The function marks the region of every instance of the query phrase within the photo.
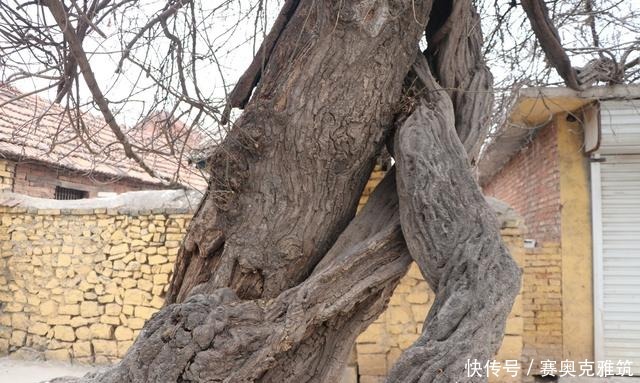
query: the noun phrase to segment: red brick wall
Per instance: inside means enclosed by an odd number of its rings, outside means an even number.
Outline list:
[[[517,211],[524,219],[527,231],[524,237],[534,239],[539,243],[550,241],[555,242],[560,242],[560,199],[559,166],[557,148],[557,130],[554,124],[549,124],[538,132],[529,145],[524,148],[511,159],[483,188],[486,195],[495,197],[507,203]]]
[[[522,293],[524,326],[522,363],[527,366],[532,366],[532,374],[539,373],[541,360],[549,359],[559,361],[562,357],[562,293],[561,289],[562,273],[560,179],[557,139],[557,127],[550,123],[536,134],[529,145],[520,150],[484,187],[484,193],[506,202],[522,216],[526,224],[525,238],[535,239],[537,243],[536,249],[527,249],[525,256]]]
[[[128,191],[151,189],[159,189],[158,185],[144,183],[128,179],[114,179],[103,175],[88,173],[74,172],[63,169],[57,169],[46,166],[40,163],[26,162],[20,162],[16,164],[13,185],[13,192],[19,193],[35,197],[46,198],[54,198],[56,186],[60,186],[70,188],[87,191],[90,197],[96,197],[99,192],[111,192],[122,193]]]

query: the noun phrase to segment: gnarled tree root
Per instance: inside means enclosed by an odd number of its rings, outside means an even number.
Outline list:
[[[146,382],[271,382],[275,383],[336,382],[355,338],[383,311],[398,281],[406,272],[411,261],[401,233],[394,174],[392,170],[385,178],[361,213],[356,217],[306,281],[271,300],[240,300],[232,290],[224,288],[205,294],[193,294],[185,302],[169,305],[151,318],[132,347],[120,363],[104,371],[81,378],[66,378],[57,382],[98,382],[103,383]]]

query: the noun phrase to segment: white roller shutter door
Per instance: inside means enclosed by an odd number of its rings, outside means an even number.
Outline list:
[[[640,374],[640,100],[617,100],[600,102],[600,127],[601,131],[600,146],[597,152],[603,162],[593,162],[592,167],[592,204],[594,240],[595,314],[595,336],[596,358],[600,360],[623,361],[628,360],[632,362],[632,370],[635,375]]]
[[[640,156],[607,156],[605,162],[599,164],[600,182],[600,224],[601,235],[599,247],[601,257],[596,263],[600,268],[600,286],[596,283],[596,289],[600,302],[600,335],[596,347],[601,349],[597,358],[616,362],[620,360],[631,360],[636,374],[640,373]]]

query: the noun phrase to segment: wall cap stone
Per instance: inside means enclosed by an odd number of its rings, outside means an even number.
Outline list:
[[[203,196],[201,192],[193,190],[150,190],[129,192],[109,197],[74,200],[58,200],[32,197],[12,192],[0,192],[0,207],[7,208],[14,212],[27,212],[40,215],[55,215],[66,214],[75,215],[104,214],[113,215],[117,214],[136,215],[167,214],[186,214],[195,212]]]
[[[524,221],[522,217],[509,205],[503,201],[493,197],[484,196],[486,200],[494,212],[501,229],[510,228],[515,228],[523,230],[525,229]]]

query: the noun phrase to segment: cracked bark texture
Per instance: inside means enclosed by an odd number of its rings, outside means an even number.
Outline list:
[[[472,175],[463,146],[455,130],[454,113],[451,101],[445,92],[433,79],[425,60],[413,67],[426,90],[414,111],[400,126],[395,136],[395,152],[401,225],[408,249],[435,294],[435,299],[426,319],[421,336],[410,348],[403,353],[389,375],[387,382],[483,382],[487,378],[469,378],[464,366],[468,359],[476,359],[483,364],[496,353],[501,342],[507,317],[520,286],[520,271],[502,242],[497,221]]]
[[[390,132],[405,76],[416,57],[416,46],[424,28],[414,18],[427,19],[431,1],[366,1],[345,2],[301,2],[284,28],[260,76],[260,81],[244,112],[210,160],[213,177],[206,196],[197,211],[178,259],[165,308],[152,318],[120,364],[80,381],[97,382],[336,382],[356,336],[382,312],[397,281],[405,273],[410,260],[400,233],[394,176],[389,176],[380,191],[354,221],[355,208],[377,155]]]
[[[415,49],[424,27],[415,20],[427,20],[432,1],[396,1],[351,0],[346,1],[313,1],[301,2],[283,27],[260,75],[260,81],[244,112],[210,160],[212,177],[207,194],[193,220],[177,262],[167,298],[168,303],[183,302],[190,293],[211,291],[228,286],[242,299],[272,298],[306,278],[354,216],[358,200],[374,164],[375,158],[389,133],[404,78],[415,58]]]

